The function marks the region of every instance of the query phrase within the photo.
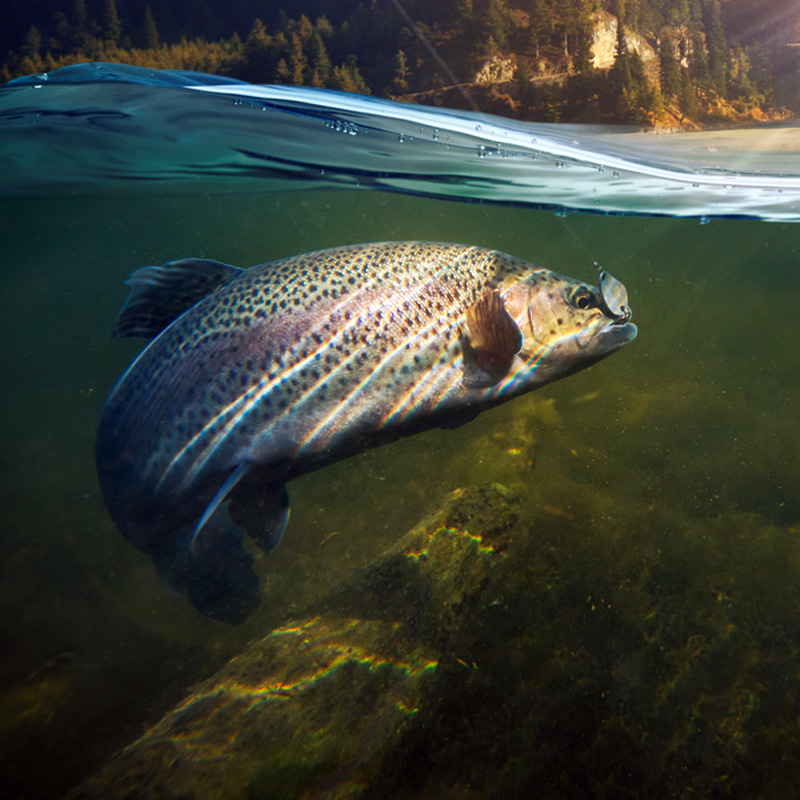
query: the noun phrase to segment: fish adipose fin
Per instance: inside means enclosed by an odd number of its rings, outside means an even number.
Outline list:
[[[253,484],[240,491],[232,499],[229,505],[231,517],[237,525],[241,526],[263,551],[270,552],[278,546],[288,523],[290,511],[289,497],[285,487],[280,484],[263,485]]]
[[[191,544],[196,526],[192,523],[149,549],[161,580],[187,598],[201,614],[215,620],[232,624],[242,624],[257,606],[260,599],[259,580],[253,568],[253,557],[242,548],[242,533],[229,519],[227,505],[220,505],[205,523],[202,536],[196,542],[193,548]]]
[[[182,314],[202,299],[244,272],[239,268],[206,259],[187,258],[169,262],[161,266],[147,266],[134,271],[125,282],[130,287],[131,292],[120,312],[112,337],[139,337],[149,339],[156,336]]]
[[[521,350],[523,341],[521,331],[516,323],[508,313],[498,290],[487,287],[478,299],[466,312],[466,320],[469,333],[461,332],[460,339],[462,348],[464,369],[463,384],[469,388],[487,388],[496,384],[507,375],[512,365],[514,356]]]

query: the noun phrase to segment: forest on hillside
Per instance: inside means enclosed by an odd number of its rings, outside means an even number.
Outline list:
[[[0,77],[5,80],[85,61],[108,61],[149,67],[203,71],[258,83],[284,83],[338,89],[431,104],[473,108],[539,121],[626,122],[644,125],[700,123],[777,118],[800,109],[800,47],[795,46],[800,12],[790,2],[759,0],[438,0],[341,0],[335,4],[318,0],[296,0],[288,13],[282,3],[230,0],[225,5],[181,0],[75,0],[63,4],[55,0],[32,0],[27,12],[31,21],[17,19],[17,26],[28,25],[4,57]],[[616,25],[616,41],[611,65],[599,70],[593,63],[593,41],[599,24]]]

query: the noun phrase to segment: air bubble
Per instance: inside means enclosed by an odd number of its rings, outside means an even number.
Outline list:
[[[711,221],[709,217],[707,216],[701,216],[698,221],[700,225],[708,225]]]
[[[398,137],[398,141],[399,143],[403,143],[405,140],[405,138],[403,134],[399,134]]]
[[[485,158],[487,154],[485,145],[480,145],[478,151],[478,157],[481,158]]]
[[[481,132],[482,130],[482,126],[479,124],[478,123],[475,127],[475,129],[477,132]]]

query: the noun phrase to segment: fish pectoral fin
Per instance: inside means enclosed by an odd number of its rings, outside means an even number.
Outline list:
[[[229,505],[231,517],[256,543],[265,553],[274,550],[280,542],[289,520],[290,506],[288,492],[283,484],[265,484],[252,483],[238,492]]]
[[[470,388],[487,388],[496,384],[506,376],[511,367],[515,355],[521,351],[523,341],[521,332],[518,325],[508,313],[498,290],[487,287],[478,299],[466,312],[466,318],[468,333],[460,332],[460,339],[464,369],[463,384]]]
[[[242,269],[207,259],[187,258],[169,262],[161,266],[150,266],[141,268],[132,273],[125,283],[130,287],[131,292],[120,312],[112,337],[131,337],[154,338],[176,319],[203,298],[242,273]]]
[[[249,471],[251,465],[246,462],[241,462],[231,473],[213,498],[200,518],[195,528],[191,539],[190,546],[191,551],[195,552],[199,535],[202,530],[224,502],[229,494],[233,489]]]

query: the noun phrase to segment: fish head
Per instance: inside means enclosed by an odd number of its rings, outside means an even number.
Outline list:
[[[509,314],[519,325],[523,340],[516,371],[518,377],[535,377],[537,384],[565,376],[591,365],[614,352],[635,338],[638,329],[631,321],[631,312],[625,287],[605,270],[598,268],[598,287],[546,270],[538,270],[528,275],[507,293],[504,299]]]

